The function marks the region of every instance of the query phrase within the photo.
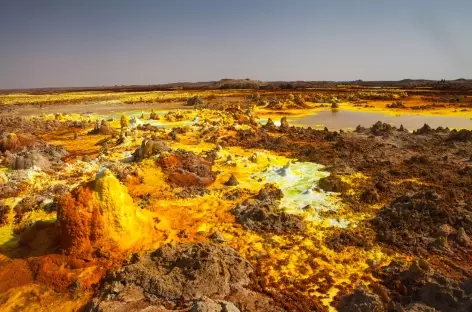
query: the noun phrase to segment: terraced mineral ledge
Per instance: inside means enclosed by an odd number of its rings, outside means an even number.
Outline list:
[[[453,95],[461,100],[452,102],[449,95],[438,92],[411,96],[403,89],[339,92],[333,89],[326,92],[276,90],[257,93],[247,90],[107,93],[80,92],[45,95],[0,95],[3,113],[0,119],[0,311],[443,311],[470,311],[472,307],[472,191],[472,161],[471,100],[467,95]],[[413,117],[432,118],[443,126],[432,127],[426,124],[413,128]],[[373,122],[370,116],[396,118],[393,123]],[[34,105],[42,105],[37,116],[27,116]],[[334,132],[325,127],[323,119],[333,123]]]

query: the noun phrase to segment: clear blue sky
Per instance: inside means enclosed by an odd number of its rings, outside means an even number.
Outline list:
[[[278,0],[256,1],[157,0],[141,1],[70,0],[42,1],[4,0],[0,6],[0,88],[83,86],[126,84],[147,84],[183,81],[204,81],[225,78],[250,78],[264,80],[393,80],[408,78],[451,79],[472,77],[472,0],[408,0],[386,1],[376,0],[354,1]]]

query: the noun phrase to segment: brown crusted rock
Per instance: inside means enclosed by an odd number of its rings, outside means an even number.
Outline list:
[[[187,101],[187,106],[197,106],[203,103],[202,99],[198,96],[196,96],[189,98]]]
[[[462,283],[445,276],[431,268],[429,264],[424,260],[419,259],[414,261],[407,269],[397,263],[392,262],[389,266],[383,267],[381,269],[382,284],[387,288],[393,301],[392,303],[398,307],[395,311],[438,311],[451,312],[462,311],[460,312],[470,311],[472,294],[472,290],[470,286],[471,280]]]
[[[175,245],[164,245],[152,253],[147,255],[136,263],[128,265],[108,276],[102,294],[111,299],[119,299],[130,287],[134,287],[143,296],[150,300],[159,298],[169,300],[177,300],[181,298],[190,299],[206,296],[217,296],[224,297],[229,295],[232,290],[249,284],[252,271],[251,265],[230,247],[208,243],[182,243]]]
[[[209,240],[210,239],[215,242],[220,243],[224,242],[226,241],[222,234],[218,231],[215,231],[214,233],[209,236]]]
[[[29,213],[38,208],[41,201],[34,195],[30,195],[32,196],[27,196],[22,199],[14,208],[15,216],[15,223],[20,223],[23,219],[25,214]]]
[[[205,297],[200,299],[195,302],[190,310],[190,312],[240,312],[240,310],[231,302],[220,300],[213,300],[209,298]]]
[[[324,190],[326,191],[333,192],[345,192],[348,188],[348,184],[341,179],[340,177],[334,174],[332,174],[328,176],[320,179],[319,182],[319,187]]]
[[[239,185],[239,183],[233,174],[231,174],[230,178],[223,184],[226,186],[235,186]]]
[[[376,136],[384,136],[390,134],[395,128],[389,124],[379,121],[373,125],[370,129],[371,133]]]
[[[192,152],[181,150],[176,151],[163,155],[159,158],[158,163],[167,175],[170,182],[180,186],[207,186],[211,184],[215,181],[216,174],[211,170],[212,164]]]
[[[439,312],[439,311],[433,308],[423,304],[419,303],[414,303],[407,306],[402,310],[405,312]]]
[[[365,203],[372,204],[376,203],[379,201],[380,197],[376,189],[367,189],[362,192],[360,196],[360,200]]]
[[[280,233],[287,232],[302,231],[305,229],[305,225],[300,217],[295,215],[285,213],[278,208],[279,204],[279,199],[283,196],[281,191],[271,184],[268,184],[261,190],[255,198],[248,199],[237,205],[231,212],[235,216],[238,223],[242,224],[245,228],[259,232],[273,232]]]
[[[457,232],[456,239],[459,244],[464,247],[468,247],[472,246],[472,242],[470,238],[465,231],[464,228],[461,227]]]
[[[327,247],[337,252],[341,252],[345,247],[352,246],[368,250],[372,247],[373,243],[373,239],[368,235],[357,228],[349,228],[347,229],[337,229],[334,234],[330,235],[326,238],[326,243]]]
[[[460,130],[451,132],[450,137],[449,135],[449,140],[454,141],[461,141],[463,142],[472,141],[472,130],[462,129]]]
[[[69,154],[64,148],[60,146],[56,146],[48,145],[49,146],[29,150],[10,155],[10,161],[12,168],[17,170],[28,169],[35,167],[36,168],[47,171],[54,166],[59,166],[63,165],[63,158]]]
[[[270,117],[267,121],[267,123],[262,127],[266,130],[271,131],[275,131],[277,128],[274,122],[273,122],[271,118]]]
[[[439,243],[439,247],[446,241],[443,239],[435,242],[434,237],[437,236],[438,229],[446,224],[454,228],[463,227],[465,233],[471,233],[472,229],[472,213],[466,209],[444,200],[434,192],[430,191],[419,192],[411,196],[402,196],[397,198],[378,212],[376,216],[372,221],[378,240],[382,242],[390,244],[400,249],[420,253],[430,250],[437,249]],[[447,238],[444,234],[442,237]]]
[[[29,168],[37,167],[43,170],[45,170],[49,168],[51,164],[50,163],[48,159],[41,154],[37,152],[32,152],[24,155],[18,156],[15,159],[12,165],[12,168],[16,170],[31,169]]]
[[[37,138],[30,134],[18,133],[7,133],[0,141],[0,152],[10,151],[11,152],[19,151],[25,147],[30,147],[36,144]]]
[[[113,135],[117,133],[117,131],[112,128],[108,123],[106,120],[102,120],[100,124],[98,121],[97,119],[93,130],[92,130],[87,134],[92,134],[109,135]]]
[[[421,128],[415,131],[413,131],[414,134],[421,135],[427,135],[433,133],[434,133],[434,131],[428,124],[424,124]]]
[[[133,157],[134,161],[140,161],[158,154],[162,152],[168,152],[171,150],[163,141],[159,140],[151,140],[149,141],[143,141],[141,145],[141,147],[137,148],[133,154]]]
[[[150,120],[160,120],[160,118],[158,114],[152,109],[150,115]]]
[[[281,122],[280,129],[284,130],[288,130],[289,129],[289,125],[287,119],[287,117],[282,117]]]
[[[252,266],[230,247],[209,243],[181,243],[174,245],[166,244],[155,251],[134,259],[131,263],[112,273],[107,276],[97,297],[88,303],[84,311],[122,312],[135,311],[169,311],[160,309],[171,306],[178,307],[180,311],[224,312],[239,312],[238,307],[244,307],[244,311],[265,312],[281,312],[286,310],[281,308],[269,297],[261,293],[245,288],[251,281],[250,277],[253,271]]]
[[[279,200],[283,198],[283,194],[282,191],[273,184],[265,184],[263,188],[260,189],[257,195],[257,199],[261,201],[274,200]]]
[[[0,203],[0,226],[2,226],[6,224],[8,220],[8,215],[10,211],[10,207],[6,205],[1,202]]]
[[[379,297],[375,294],[371,293],[368,293],[366,289],[362,288],[357,288],[353,294],[348,295],[341,298],[338,308],[338,312],[382,312],[387,311]]]

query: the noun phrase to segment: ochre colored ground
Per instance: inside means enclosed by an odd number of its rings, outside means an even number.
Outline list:
[[[239,147],[227,147],[218,152],[219,158],[213,166],[213,171],[219,172],[215,181],[208,189],[208,193],[202,196],[184,199],[177,196],[181,189],[169,185],[166,175],[152,158],[132,165],[138,172],[137,177],[131,177],[124,181],[123,188],[132,198],[127,205],[136,205],[149,196],[144,208],[153,216],[154,227],[150,229],[133,225],[132,232],[152,237],[141,244],[139,252],[152,251],[164,243],[186,241],[207,241],[209,235],[217,231],[221,232],[227,243],[253,264],[264,284],[276,289],[297,289],[307,296],[319,298],[323,304],[334,310],[331,303],[336,295],[341,292],[346,293],[360,283],[367,285],[376,279],[367,270],[369,266],[387,265],[392,259],[409,259],[407,255],[391,252],[379,246],[366,250],[351,246],[338,253],[325,246],[325,237],[337,231],[324,220],[307,222],[307,231],[296,234],[261,234],[243,229],[230,212],[241,199],[234,201],[224,199],[223,194],[232,188],[225,188],[224,184],[232,174],[240,183],[236,188],[241,190],[244,199],[253,195],[263,187],[264,182],[253,178],[254,174],[260,173],[272,166],[283,166],[293,160],[273,151],[243,149]],[[104,264],[96,262],[78,265],[70,259],[54,254],[35,255],[30,257],[17,257],[15,250],[23,248],[14,233],[15,225],[0,226],[0,242],[2,251],[0,269],[0,311],[76,311],[90,298],[93,287],[105,273],[120,262]],[[99,142],[110,137],[105,135],[87,135],[88,129],[69,129],[44,133],[40,137],[51,144],[64,146],[70,154],[67,159],[68,167],[65,171],[50,174],[36,173],[26,192],[37,192],[45,187],[60,183],[74,186],[93,179],[99,166],[96,162],[86,163],[81,160],[84,155],[93,159],[103,152]],[[435,109],[417,110],[384,108],[393,101],[366,101],[372,106],[360,110],[393,114],[411,114],[457,116],[472,116],[471,110],[464,112],[450,107]],[[2,96],[0,100],[5,104],[81,101],[91,95],[81,93],[46,97],[25,95]],[[106,158],[111,161],[118,161],[139,147],[143,138],[150,135],[138,129],[128,136],[127,141],[121,145],[109,144]],[[216,144],[201,142],[202,133],[189,131],[177,141],[166,141],[171,149],[181,148],[198,154],[216,148]],[[360,221],[370,218],[384,203],[376,203],[362,212],[351,211],[335,200],[335,193],[332,202],[338,209],[334,214],[335,218],[348,220],[354,226]],[[282,115],[301,116],[315,113],[326,108],[314,107],[320,104],[307,102],[314,108],[306,109],[287,109],[282,112],[261,108],[254,111],[259,117],[279,120]],[[138,96],[150,101],[172,98],[173,94],[163,93],[135,94],[119,95],[121,101],[134,101]],[[352,194],[368,178],[358,173],[344,175],[343,179],[350,185]],[[34,212],[27,216],[29,221],[44,220],[55,221],[55,212]],[[247,92],[206,92],[204,96],[246,96]],[[80,281],[82,289],[71,295],[67,290],[71,281]],[[358,111],[359,107],[347,102],[340,104],[341,109]],[[407,107],[422,105],[427,103],[420,100],[405,100]],[[217,113],[205,112],[202,117],[214,120],[220,117]],[[397,180],[392,183],[423,183],[420,179]],[[48,246],[48,236],[41,236],[35,244]],[[110,94],[93,94],[92,98],[110,99]],[[168,130],[153,133],[158,137],[167,138]],[[119,120],[114,120],[110,124],[119,132]],[[259,156],[257,162],[247,160],[255,153]],[[83,116],[63,116],[73,120],[81,120]],[[182,99],[194,94],[184,93],[175,98]],[[19,198],[6,200],[12,207]],[[220,135],[231,136],[235,133],[221,131]],[[34,268],[38,268],[38,262],[40,268],[33,277]]]

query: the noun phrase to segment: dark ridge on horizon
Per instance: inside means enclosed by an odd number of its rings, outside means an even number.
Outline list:
[[[353,81],[305,81],[301,80],[295,81],[267,81],[253,80],[248,78],[242,79],[234,79],[226,78],[216,81],[186,82],[178,82],[161,84],[139,85],[90,86],[82,87],[53,87],[6,89],[0,89],[0,94],[21,92],[38,93],[63,92],[94,91],[111,91],[120,92],[133,91],[137,92],[144,91],[198,90],[237,89],[269,90],[284,89],[300,89],[321,88],[346,86],[355,87],[387,87],[410,88],[452,89],[459,89],[463,90],[472,89],[472,79],[461,78],[452,80],[410,79],[394,80],[372,81],[355,80]]]

